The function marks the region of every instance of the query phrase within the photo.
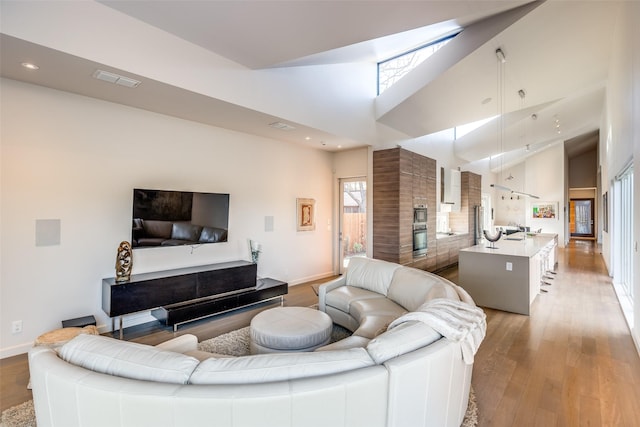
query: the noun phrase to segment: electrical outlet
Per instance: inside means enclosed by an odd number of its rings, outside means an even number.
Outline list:
[[[513,270],[513,266],[511,262],[506,262],[506,269],[507,271],[511,271]]]
[[[13,321],[12,324],[11,330],[12,334],[18,334],[22,332],[23,324],[22,325],[22,320],[15,320],[17,321]]]

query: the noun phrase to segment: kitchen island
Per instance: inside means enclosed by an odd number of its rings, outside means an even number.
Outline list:
[[[545,265],[553,269],[557,258],[557,234],[536,234],[520,232],[503,237],[495,243],[495,248],[491,248],[488,241],[459,251],[459,283],[472,297],[477,305],[525,315],[529,315],[531,305],[540,291],[541,279],[546,269]]]

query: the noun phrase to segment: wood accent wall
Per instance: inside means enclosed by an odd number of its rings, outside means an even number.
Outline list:
[[[468,233],[466,244],[460,248],[474,246],[474,206],[481,206],[481,175],[466,171],[461,173],[461,207],[459,212],[451,212],[449,218],[449,225],[452,231],[459,233]]]
[[[373,257],[380,259],[427,270],[435,270],[436,252],[435,230],[436,226],[436,160],[399,148],[393,149],[374,151],[373,156]],[[418,203],[428,205],[428,255],[413,259],[413,206]]]

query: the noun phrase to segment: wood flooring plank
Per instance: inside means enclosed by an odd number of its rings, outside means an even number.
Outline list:
[[[555,413],[542,409],[538,409],[535,414],[535,417],[533,421],[533,427],[553,427],[557,426],[557,417]]]
[[[580,396],[580,417],[579,426],[601,426],[602,424],[601,416],[600,411],[600,402],[597,397],[585,396]]]
[[[614,366],[620,364],[607,357],[600,357],[598,365],[598,379],[600,387],[599,405],[600,407],[601,421],[603,426],[619,426],[623,424],[622,416],[617,396],[617,383],[625,380],[624,376],[621,376],[618,367]]]
[[[558,423],[562,426],[575,426],[579,425],[579,403],[580,394],[578,388],[578,379],[581,374],[578,367],[568,367],[562,386],[561,401],[560,410],[558,414]]]
[[[562,381],[556,381],[546,378],[544,382],[542,391],[538,406],[537,414],[542,412],[554,414],[554,419],[557,423],[557,418],[556,414],[560,411],[561,407],[562,391]]]
[[[637,383],[631,383],[624,381],[622,381],[617,383],[617,400],[619,404],[624,426],[635,427],[640,426],[640,400],[638,396],[639,388]]]

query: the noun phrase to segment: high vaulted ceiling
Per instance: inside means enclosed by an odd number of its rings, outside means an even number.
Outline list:
[[[455,155],[463,161],[473,163],[505,151],[501,163],[514,163],[558,141],[573,141],[583,148],[595,145],[603,111],[611,42],[618,11],[617,1],[368,1],[294,1],[84,0],[76,2],[26,2],[2,0],[1,76],[223,127],[332,151],[366,145],[381,146],[405,140],[413,140],[457,126],[503,114],[453,142]],[[372,81],[377,61],[416,47],[456,28],[465,28],[461,34],[385,93],[376,98],[375,87],[363,87]],[[116,89],[90,78],[97,68],[119,73],[143,81],[135,91]],[[41,68],[36,73],[19,67],[25,61],[36,61]],[[286,132],[266,125],[277,121],[296,128]],[[238,82],[220,83],[216,76],[240,76]],[[342,76],[361,69],[368,78]],[[498,61],[495,52],[498,47],[505,53],[506,63]],[[253,81],[269,82],[255,89],[250,87]],[[62,26],[67,25],[68,37],[59,34]],[[147,41],[153,34],[158,45]]]

